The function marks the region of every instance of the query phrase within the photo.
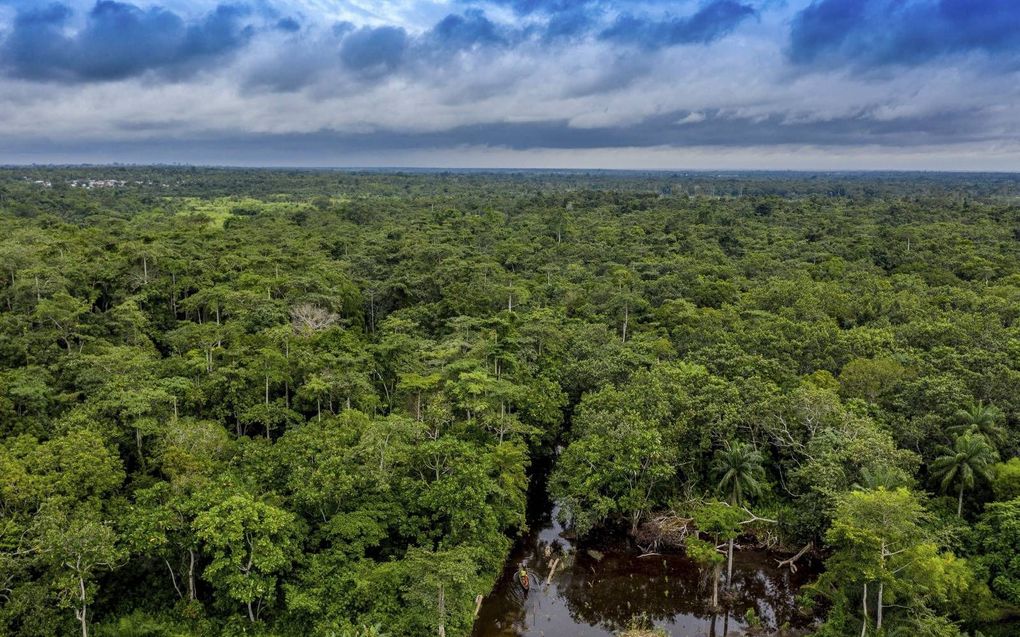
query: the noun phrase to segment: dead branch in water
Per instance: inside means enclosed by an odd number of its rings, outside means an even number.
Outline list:
[[[785,560],[777,560],[778,566],[780,569],[784,566],[788,566],[793,574],[797,569],[795,562],[810,550],[813,548],[813,542],[809,542],[796,554],[792,557]]]

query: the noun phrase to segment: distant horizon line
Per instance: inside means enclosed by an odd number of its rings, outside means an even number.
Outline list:
[[[807,169],[719,168],[605,168],[583,167],[487,167],[354,165],[350,166],[281,164],[247,165],[242,164],[192,163],[173,162],[169,163],[87,162],[83,163],[0,163],[0,170],[29,169],[122,168],[126,169],[149,168],[194,168],[224,170],[281,170],[314,172],[433,173],[572,173],[581,174],[604,173],[641,174],[672,174],[681,173],[704,174],[718,173],[757,174],[810,174],[843,175],[893,174],[953,175],[989,175],[1020,176],[1020,171],[1000,170],[979,170],[959,169],[955,170],[888,168]]]

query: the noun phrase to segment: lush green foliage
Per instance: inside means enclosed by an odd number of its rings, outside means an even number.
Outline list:
[[[1010,176],[794,175],[431,174],[403,175],[179,169],[78,169],[0,170],[0,632],[23,635],[140,634],[416,635],[469,633],[476,594],[488,592],[524,519],[530,462],[562,446],[549,487],[580,534],[599,527],[638,528],[653,512],[671,509],[695,520],[687,548],[719,584],[735,538],[766,524],[787,548],[813,541],[826,555],[826,572],[811,591],[829,612],[821,633],[951,635],[1003,615],[1020,604],[1017,541],[1020,425],[1020,213],[1016,180]],[[125,180],[123,186],[88,191],[66,185],[81,177]]]

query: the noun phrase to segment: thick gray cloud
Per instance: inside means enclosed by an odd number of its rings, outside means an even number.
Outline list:
[[[586,0],[420,0],[416,2],[289,0],[62,0],[52,3],[0,0],[0,161],[119,160],[189,161],[221,163],[382,164],[482,162],[558,163],[690,167],[689,161],[732,161],[747,165],[794,166],[808,157],[831,157],[850,164],[947,166],[957,158],[974,166],[1020,169],[1020,93],[1016,4],[993,0],[966,11],[964,0],[691,0],[682,2]]]
[[[69,37],[65,32],[75,14],[70,7],[58,2],[18,11],[0,47],[0,64],[12,76],[40,80],[97,81],[120,79],[155,70],[182,71],[205,62],[214,62],[221,56],[239,49],[249,40],[254,29],[244,23],[250,9],[242,5],[220,4],[199,19],[186,21],[176,14],[159,7],[144,9],[134,5],[108,0],[99,0],[85,17],[84,25]]]
[[[657,48],[682,44],[700,43],[705,44],[717,40],[737,28],[741,22],[757,13],[751,5],[731,0],[711,0],[690,17],[658,19],[625,15],[600,34],[601,39],[636,44],[646,48]]]
[[[795,16],[791,33],[790,56],[793,62],[800,65],[849,66],[859,70],[898,65],[918,65],[949,56],[979,53],[994,56],[991,62],[1015,67],[1020,53],[1020,3],[1013,0],[915,0],[911,2],[900,0],[817,0]]]
[[[382,27],[363,27],[352,32],[344,38],[340,50],[340,56],[346,66],[354,71],[371,76],[384,74],[400,67],[409,42],[406,31],[400,27],[384,26]]]

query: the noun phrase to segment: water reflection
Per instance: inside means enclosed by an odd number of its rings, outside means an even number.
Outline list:
[[[474,637],[550,637],[555,636],[604,637],[630,625],[634,619],[643,616],[676,637],[726,637],[746,634],[746,614],[751,608],[767,628],[775,629],[786,624],[795,629],[809,626],[813,619],[798,612],[795,601],[797,589],[816,575],[814,569],[801,567],[796,574],[776,568],[775,558],[759,551],[742,551],[737,554],[734,567],[734,586],[722,611],[714,612],[710,607],[711,583],[695,564],[681,555],[640,556],[623,542],[604,541],[577,545],[564,537],[553,510],[547,508],[532,519],[532,532],[518,543],[496,588],[484,601],[473,633]],[[521,563],[529,570],[531,589],[525,592],[517,576]],[[550,578],[550,571],[555,561],[558,567]]]

